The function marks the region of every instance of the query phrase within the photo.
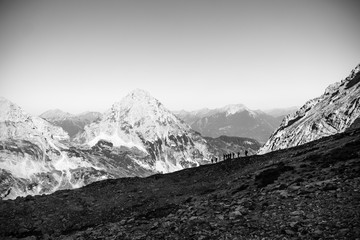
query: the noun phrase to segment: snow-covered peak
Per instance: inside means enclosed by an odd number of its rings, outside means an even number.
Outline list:
[[[117,106],[121,106],[124,109],[129,109],[135,106],[135,107],[139,107],[139,105],[146,105],[146,107],[162,107],[162,104],[156,99],[150,95],[147,91],[139,89],[135,89],[123,98],[120,102],[116,103]]]
[[[219,109],[223,112],[227,112],[226,113],[227,116],[235,114],[239,112],[247,111],[253,114],[255,114],[256,113],[252,111],[245,106],[246,105],[240,104],[230,104],[232,105],[227,105],[221,109]]]
[[[19,139],[35,141],[42,142],[46,142],[43,137],[58,139],[68,139],[68,135],[60,128],[53,125],[43,119],[38,117],[32,116],[24,111],[19,106],[4,98],[0,98],[0,139]],[[7,122],[12,122],[12,124],[8,124]]]
[[[67,112],[65,112],[59,109],[55,109],[53,110],[49,110],[41,114],[40,117],[49,120],[62,120],[67,119],[73,117],[73,115]]]
[[[24,121],[29,118],[29,115],[26,113],[18,106],[7,99],[3,97],[0,97],[0,122],[10,121],[15,122],[20,122]]]
[[[104,115],[104,118],[113,122],[119,122],[124,121],[132,126],[137,125],[141,126],[148,125],[156,126],[160,125],[164,126],[170,124],[180,122],[175,115],[165,108],[158,100],[153,97],[147,92],[143,90],[137,89],[132,92],[126,96],[119,102],[115,103]]]

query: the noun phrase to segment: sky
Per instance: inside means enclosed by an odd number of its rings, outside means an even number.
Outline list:
[[[0,95],[14,102],[31,114],[38,115],[50,109],[60,109],[74,114],[86,111],[105,111],[134,89],[139,88],[147,91],[171,110],[194,110],[206,107],[217,108],[229,104],[243,104],[252,109],[264,109],[301,106],[308,100],[321,95],[327,86],[345,78],[360,61],[360,1],[339,0],[281,0],[217,1],[207,0],[173,1],[145,0],[114,1],[70,0],[52,1],[30,0],[1,0],[0,5]]]

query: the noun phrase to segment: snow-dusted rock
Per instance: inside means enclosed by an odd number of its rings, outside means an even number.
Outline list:
[[[153,172],[140,165],[137,161],[145,157],[143,153],[134,153],[130,156],[126,154],[121,150],[114,152],[110,152],[102,144],[94,146],[94,149],[82,149],[71,146],[68,134],[61,128],[53,125],[43,119],[29,115],[18,106],[4,98],[0,98],[0,199],[16,198],[17,196],[21,196],[41,194],[48,194],[61,189],[77,188],[99,180],[110,178],[136,176],[148,176]]]
[[[209,161],[210,157],[206,142],[200,135],[195,132],[186,124],[168,110],[157,100],[144,90],[136,89],[119,102],[113,104],[111,108],[103,114],[101,121],[86,126],[84,134],[78,138],[79,141],[90,146],[94,146],[98,141],[104,140],[112,143],[114,147],[118,147],[122,146],[136,150],[141,151],[150,157],[148,161],[143,162],[148,168],[158,172],[170,172],[198,165]]]
[[[360,117],[360,63],[356,68],[352,70],[349,76],[340,82],[332,84],[326,89],[324,94],[317,98],[310,100],[295,113],[287,116],[283,121],[278,129],[273,133],[268,141],[259,151],[260,154],[272,151],[291,147],[299,145],[327,136],[345,131],[356,119]]]

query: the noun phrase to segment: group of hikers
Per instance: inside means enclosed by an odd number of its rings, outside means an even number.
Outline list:
[[[223,155],[223,160],[235,159],[235,153],[233,152],[234,153],[224,154]],[[219,162],[220,160],[220,158],[218,159],[219,158],[215,157],[211,159],[212,164],[213,163],[217,163],[219,159]],[[248,157],[248,152],[246,149],[244,153],[246,157],[247,155]],[[240,152],[237,153],[237,158],[240,158]]]

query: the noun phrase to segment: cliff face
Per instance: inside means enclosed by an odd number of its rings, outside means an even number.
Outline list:
[[[360,63],[356,68],[352,70],[350,75],[342,81],[331,85],[326,89],[324,94],[317,98],[310,100],[295,113],[287,116],[283,121],[280,126],[271,136],[265,145],[259,151],[261,154],[272,151],[291,147],[299,145],[327,136],[342,132],[351,126],[360,115]]]

